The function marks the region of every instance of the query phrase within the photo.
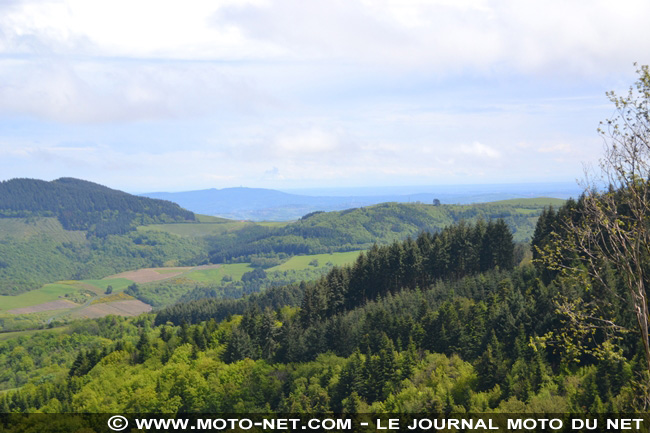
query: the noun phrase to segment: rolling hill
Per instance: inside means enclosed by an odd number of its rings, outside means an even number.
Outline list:
[[[237,220],[266,221],[283,221],[294,220],[314,211],[338,211],[358,207],[364,207],[386,202],[413,203],[421,203],[430,204],[437,199],[443,204],[470,204],[522,198],[549,197],[565,199],[579,195],[581,191],[575,183],[535,183],[529,184],[475,185],[459,185],[370,188],[335,188],[325,189],[282,191],[259,188],[237,188],[211,189],[181,192],[157,192],[141,194],[144,196],[172,201],[199,214],[214,215]]]
[[[512,231],[515,241],[522,242],[531,238],[537,217],[545,206],[562,204],[559,199],[521,199],[470,205],[437,205],[418,203],[386,203],[331,212],[312,212],[293,222],[264,222],[236,221],[206,216],[198,216],[168,201],[135,196],[90,182],[68,178],[50,182],[28,179],[16,179],[0,183],[0,295],[13,295],[40,288],[45,284],[63,280],[80,280],[101,278],[124,271],[165,266],[195,266],[212,263],[250,263],[255,267],[276,267],[292,256],[364,250],[375,244],[386,244],[418,235],[422,231],[436,232],[451,224],[461,221],[504,219]],[[232,206],[242,205],[250,196],[246,189],[230,190]],[[274,196],[277,203],[292,195],[279,193]],[[256,192],[265,195],[267,191]]]
[[[368,249],[374,244],[385,244],[415,236],[423,231],[436,232],[454,223],[467,221],[504,219],[512,231],[515,242],[527,242],[532,236],[537,218],[545,206],[559,206],[563,200],[548,199],[521,199],[470,205],[444,205],[389,203],[334,212],[316,212],[303,216],[300,220],[280,226],[252,225],[245,230],[234,231],[206,238],[211,245],[210,260],[214,263],[234,261],[248,261],[253,256],[312,254]],[[151,226],[158,229],[162,226]]]
[[[71,178],[62,178],[50,182],[33,179],[16,179],[0,182],[0,294],[16,294],[39,288],[44,284],[64,279],[78,279],[102,277],[120,271],[142,267],[184,263],[205,255],[203,243],[195,240],[182,238],[165,233],[138,233],[135,228],[144,224],[197,221],[195,215],[171,202],[135,196],[90,182]]]
[[[83,230],[92,235],[100,236],[125,233],[138,225],[159,222],[196,221],[193,213],[184,209],[172,202],[136,196],[87,181],[71,178],[61,178],[50,182],[34,179],[16,179],[0,182],[0,218],[31,217],[56,217],[65,230]]]

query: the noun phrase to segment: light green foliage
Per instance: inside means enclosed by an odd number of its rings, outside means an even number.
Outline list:
[[[44,333],[60,333],[67,332],[69,328],[68,326],[63,326],[50,329],[44,329],[32,330],[20,331],[12,332],[0,333],[0,341],[2,341],[22,337],[31,337],[37,334]],[[1,315],[0,315],[0,321],[7,318]]]
[[[59,328],[61,329],[37,332],[33,331],[11,335],[11,337],[0,341],[0,390],[24,386],[28,382],[44,383],[65,377],[71,364],[80,348],[95,347],[102,347],[107,344],[108,340],[87,333],[69,334],[69,328]]]
[[[47,235],[43,234],[20,239],[0,239],[0,294],[16,294],[39,287],[46,283],[70,277],[79,269],[74,257],[78,248],[78,244],[69,244],[65,247],[59,242],[54,240]]]

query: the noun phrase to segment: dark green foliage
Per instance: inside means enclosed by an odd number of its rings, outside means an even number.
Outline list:
[[[95,236],[103,237],[112,234],[123,234],[133,229],[135,225],[164,222],[185,221],[195,221],[194,214],[171,202],[135,196],[90,182],[71,178],[61,178],[51,182],[32,179],[16,179],[0,182],[0,217],[56,216],[66,230],[83,230]]]
[[[302,303],[301,320],[304,325],[313,324],[338,313],[358,307],[370,300],[408,288],[425,287],[440,279],[460,278],[466,275],[472,275],[491,268],[512,269],[513,244],[511,235],[503,231],[505,225],[500,221],[471,226],[463,223],[445,229],[436,234],[422,233],[416,241],[409,239],[383,247],[374,246],[366,254],[362,253],[352,267],[334,268],[316,284],[304,285],[298,299],[292,301]],[[242,314],[246,301],[232,301],[201,300],[187,304],[174,306],[161,311],[157,323],[168,321],[179,323],[186,321],[192,324],[209,317],[197,310],[213,311],[220,319],[229,314]],[[247,281],[261,278],[263,270],[257,269],[248,273]],[[481,269],[479,255],[481,251],[490,257],[484,264],[487,269]],[[263,299],[278,292],[272,290],[256,299]],[[128,291],[135,296],[140,296],[133,291]],[[231,312],[225,314],[219,310]],[[288,303],[284,305],[297,305]]]
[[[242,275],[241,280],[244,282],[263,279],[267,277],[267,276],[266,272],[262,269],[257,268],[252,271],[247,272]]]
[[[77,356],[70,369],[69,374],[70,377],[75,376],[84,376],[103,358],[108,354],[108,352],[105,347],[102,351],[96,348],[89,350],[81,350]]]
[[[300,304],[302,298],[305,285],[294,284],[289,286],[274,288],[267,291],[240,299],[207,299],[178,304],[162,309],[156,316],[155,322],[157,326],[169,322],[178,325],[182,323],[196,323],[211,319],[220,321],[235,314],[243,314],[246,310],[255,306],[261,309],[269,308],[278,309],[283,306],[295,306]]]
[[[257,355],[249,334],[242,329],[238,327],[233,330],[227,345],[224,357],[225,361],[230,363],[247,358],[256,359]]]
[[[513,268],[513,254],[514,246],[511,235],[503,221],[485,223],[480,222],[473,226],[462,223],[446,228],[435,234],[423,233],[414,241],[410,239],[383,247],[375,246],[361,255],[353,266],[332,271],[305,294],[301,310],[304,323],[310,323],[346,310],[350,310],[378,297],[395,293],[403,289],[413,289],[427,286],[438,280],[457,279],[494,268],[509,269]]]

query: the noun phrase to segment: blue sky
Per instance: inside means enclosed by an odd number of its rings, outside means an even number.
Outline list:
[[[11,0],[0,2],[0,179],[78,177],[133,192],[170,191],[237,186],[280,188],[503,183],[569,181],[582,177],[584,164],[596,164],[604,144],[596,132],[597,124],[614,113],[605,91],[624,92],[635,79],[633,62],[650,64],[650,5],[647,1],[549,0],[346,0],[158,1]]]

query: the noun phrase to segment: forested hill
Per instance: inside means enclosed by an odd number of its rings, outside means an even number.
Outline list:
[[[514,242],[528,242],[532,237],[538,216],[544,207],[561,205],[564,201],[557,199],[542,198],[538,199],[521,199],[469,205],[444,205],[387,203],[335,212],[313,212],[304,216],[298,221],[280,227],[267,227],[257,226],[248,230],[230,233],[210,239],[211,245],[210,259],[214,264],[233,260],[246,261],[251,255],[288,254],[313,254],[368,249],[374,244],[388,244],[395,241],[418,236],[422,231],[435,232],[460,221],[494,220],[503,219],[513,233]]]
[[[213,318],[220,321],[232,314],[242,314],[249,305],[278,308],[285,305],[295,306],[302,298],[301,319],[307,323],[314,323],[322,319],[363,306],[367,302],[405,289],[412,290],[421,287],[429,287],[439,280],[455,280],[495,269],[511,270],[515,263],[515,245],[510,231],[502,219],[495,222],[479,220],[474,226],[463,222],[445,228],[437,233],[422,232],[415,240],[411,239],[382,246],[375,245],[365,253],[361,253],[353,266],[332,269],[329,273],[314,284],[306,285],[302,283],[300,287],[276,288],[252,299],[228,300],[204,299],[193,302],[176,304],[159,312],[155,324],[173,323],[179,325],[183,323],[195,323]]]
[[[542,264],[513,266],[514,243],[503,221],[456,224],[435,234],[422,233],[417,239],[371,248],[349,268],[335,268],[319,281],[277,288],[236,300],[202,300],[173,306],[156,314],[124,319],[115,316],[71,325],[69,332],[44,331],[31,338],[22,337],[0,342],[0,405],[0,412],[123,413],[389,413],[633,413],[646,410],[643,349],[638,333],[624,332],[617,336],[591,325],[590,307],[595,298],[605,301],[607,320],[627,329],[636,322],[625,298],[604,295],[601,287],[593,286],[587,291],[562,275],[553,276]],[[545,212],[535,234],[540,247],[568,213],[566,209]],[[583,327],[575,327],[575,316],[580,315]],[[610,275],[615,287],[618,276]]]
[[[56,216],[66,230],[84,230],[95,236],[125,233],[135,226],[144,224],[195,220],[195,215],[174,203],[168,201],[136,196],[87,181],[71,178],[61,178],[50,182],[34,179],[14,179],[0,182],[0,217]]]

